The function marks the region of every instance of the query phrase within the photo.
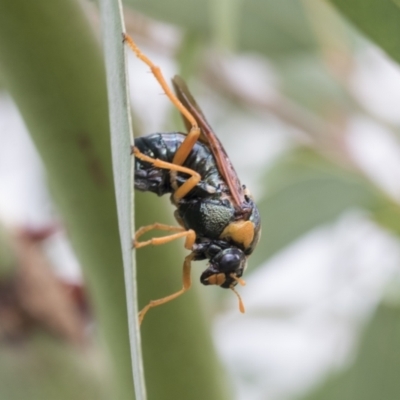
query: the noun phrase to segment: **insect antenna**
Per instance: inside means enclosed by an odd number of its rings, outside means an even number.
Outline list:
[[[245,286],[246,284],[246,283],[243,279],[238,277],[233,273],[232,274],[231,272],[230,277],[233,279],[238,282],[241,286]]]
[[[242,300],[240,295],[239,294],[234,288],[235,287],[231,286],[230,289],[235,293],[238,298],[239,302],[239,309],[241,313],[245,313],[245,308]]]

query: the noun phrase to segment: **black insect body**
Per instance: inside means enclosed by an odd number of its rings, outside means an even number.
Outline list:
[[[135,189],[142,191],[150,191],[160,196],[170,194],[172,203],[176,206],[175,217],[181,227],[173,227],[158,223],[141,228],[135,233],[134,246],[138,248],[151,244],[156,245],[163,244],[178,238],[186,238],[185,247],[192,251],[185,259],[183,269],[183,286],[181,290],[167,297],[150,302],[141,312],[139,316],[140,323],[149,309],[172,300],[187,291],[191,284],[190,275],[191,261],[209,259],[209,266],[201,276],[201,282],[206,285],[216,285],[233,290],[239,299],[240,311],[245,311],[240,297],[234,288],[239,283],[243,285],[242,275],[246,267],[248,256],[254,251],[261,233],[260,217],[256,206],[248,190],[240,184],[238,177],[226,153],[182,79],[176,76],[173,80],[176,96],[170,90],[159,70],[149,59],[141,53],[131,38],[125,35],[125,40],[139,58],[149,65],[153,73],[172,102],[182,114],[188,133],[157,133],[136,139],[132,150],[135,157]],[[153,229],[159,229],[175,233],[160,238],[156,238],[143,242],[138,240],[140,236]]]
[[[179,223],[187,230],[192,229],[196,234],[196,240],[193,248],[194,260],[210,259],[210,265],[201,277],[201,282],[206,285],[211,284],[219,284],[224,288],[229,288],[238,282],[234,279],[242,276],[246,263],[246,259],[253,251],[259,235],[255,235],[246,248],[244,243],[237,243],[233,240],[227,239],[221,240],[221,235],[229,225],[236,222],[241,215],[241,211],[237,212],[231,199],[229,188],[219,172],[213,155],[208,147],[201,142],[197,142],[193,147],[183,166],[198,172],[202,178],[198,184],[184,197],[177,202],[172,201],[177,207],[175,216]],[[135,188],[142,191],[150,191],[160,196],[169,193],[174,193],[174,181],[179,188],[187,179],[187,174],[178,172],[176,176],[172,178],[169,170],[158,168],[147,162],[135,159]],[[152,134],[135,140],[135,145],[141,153],[155,159],[171,163],[177,149],[181,146],[186,134],[173,132]],[[248,220],[252,222],[259,232],[260,219],[257,208],[251,198],[247,197],[245,207],[251,210]],[[233,273],[235,278],[231,277]]]

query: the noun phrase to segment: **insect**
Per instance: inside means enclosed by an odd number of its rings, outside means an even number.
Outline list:
[[[132,150],[135,160],[135,171],[134,184],[136,190],[152,192],[160,196],[170,194],[171,203],[176,207],[174,215],[180,227],[175,227],[157,223],[140,228],[135,234],[132,246],[139,248],[149,245],[161,245],[179,238],[185,238],[185,248],[192,252],[185,257],[183,265],[183,286],[181,290],[166,297],[152,301],[139,312],[140,324],[149,309],[171,301],[186,292],[191,286],[190,274],[192,261],[208,259],[209,265],[199,278],[203,285],[216,285],[233,291],[238,296],[240,312],[244,312],[243,302],[235,287],[238,283],[244,285],[245,281],[241,277],[247,266],[247,259],[254,250],[259,240],[261,232],[261,222],[258,210],[248,189],[240,183],[234,168],[221,143],[211,128],[183,80],[179,76],[175,76],[172,81],[176,96],[166,82],[159,68],[143,54],[131,38],[124,34],[124,40],[134,52],[139,59],[149,66],[153,74],[170,100],[182,115],[188,133],[175,132],[151,134],[147,136],[136,138]],[[168,236],[153,238],[146,241],[138,241],[143,234],[154,229],[170,232]]]

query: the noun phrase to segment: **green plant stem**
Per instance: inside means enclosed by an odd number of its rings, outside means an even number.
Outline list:
[[[0,0],[0,67],[5,84],[17,103],[47,169],[48,179],[68,233],[84,270],[101,330],[109,350],[118,389],[115,399],[134,399],[133,392],[122,263],[117,221],[109,139],[109,126],[104,69],[101,53],[78,2],[71,0],[35,1],[13,0]]]
[[[146,391],[141,350],[140,329],[137,316],[138,312],[137,297],[136,261],[132,249],[132,240],[134,229],[134,191],[133,187],[134,167],[133,158],[131,154],[131,147],[133,143],[127,85],[126,61],[124,45],[121,39],[121,35],[125,30],[123,19],[121,2],[117,0],[100,0],[103,40],[103,45],[105,53],[108,93],[114,178],[118,213],[119,227],[124,268],[127,300],[128,320],[133,374],[136,400],[146,400]]]

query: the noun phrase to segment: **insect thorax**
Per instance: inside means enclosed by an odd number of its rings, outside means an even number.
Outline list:
[[[234,209],[230,202],[216,199],[209,199],[193,198],[188,200],[183,199],[178,206],[177,212],[179,216],[179,218],[187,229],[192,229],[195,231],[197,236],[213,239],[218,239],[225,228],[230,222],[234,220]]]

